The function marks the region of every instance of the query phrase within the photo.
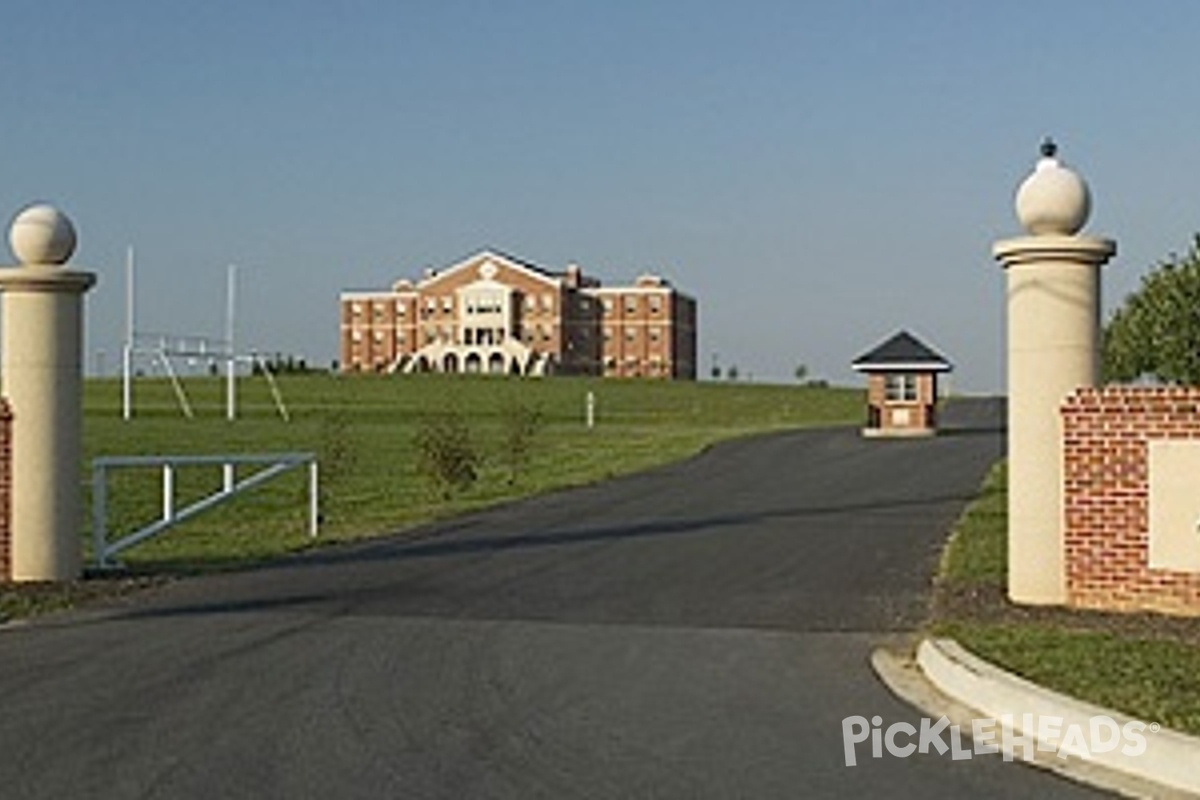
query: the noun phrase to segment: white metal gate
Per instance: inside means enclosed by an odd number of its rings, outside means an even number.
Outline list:
[[[92,462],[93,496],[92,500],[94,557],[97,567],[111,566],[113,557],[123,551],[263,483],[307,464],[309,468],[309,536],[317,537],[319,521],[319,473],[315,453],[276,453],[268,454],[130,456],[111,456],[94,458]],[[159,519],[113,542],[108,541],[107,516],[108,472],[115,469],[161,467],[162,493],[162,514]],[[180,466],[222,466],[222,486],[214,492],[180,509],[175,508],[175,472]],[[236,471],[239,465],[251,465],[261,467],[239,481]]]

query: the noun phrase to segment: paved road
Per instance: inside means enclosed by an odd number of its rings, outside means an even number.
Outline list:
[[[924,590],[945,531],[1002,447],[995,405],[965,403],[950,415],[960,430],[932,441],[864,442],[850,430],[802,432],[730,443],[679,466],[472,516],[411,537],[316,553],[272,568],[179,583],[113,609],[89,611],[0,632],[0,790],[3,797],[236,798],[699,798],[1096,796],[1047,774],[987,757],[955,762],[948,756],[872,759],[860,745],[858,766],[845,767],[840,721],[854,714],[919,724],[918,714],[889,696],[866,663],[873,643],[920,620]]]

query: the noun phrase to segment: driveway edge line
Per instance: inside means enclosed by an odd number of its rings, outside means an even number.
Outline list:
[[[969,737],[973,719],[998,720],[1010,714],[1015,734],[1032,736],[1036,752],[1033,761],[1013,760],[1057,772],[1073,780],[1132,797],[1157,798],[1200,798],[1200,775],[1194,767],[1200,760],[1200,739],[1167,729],[1141,731],[1147,742],[1144,754],[1128,757],[1118,748],[1110,752],[1062,758],[1056,754],[1065,733],[1074,725],[1087,736],[1092,717],[1106,716],[1120,726],[1136,721],[1124,714],[1095,706],[1045,688],[998,667],[970,653],[952,639],[925,639],[917,646],[915,655],[881,648],[872,654],[872,666],[880,678],[894,694],[934,717],[945,716]],[[1020,724],[1023,715],[1062,718],[1056,734],[1039,739],[1037,729],[1025,732]]]

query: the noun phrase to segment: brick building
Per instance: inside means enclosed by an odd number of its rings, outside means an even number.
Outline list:
[[[939,400],[938,375],[953,369],[949,361],[908,332],[902,331],[852,362],[852,368],[868,376],[867,423],[863,430],[863,435],[885,437],[934,435],[937,425],[937,404]]]
[[[604,287],[574,264],[559,274],[494,251],[486,250],[439,271],[429,271],[421,281],[399,280],[387,291],[347,291],[340,295],[340,367],[343,372],[407,372],[426,371],[542,375],[551,373],[632,377],[696,379],[696,302],[659,277],[645,274],[631,286]]]

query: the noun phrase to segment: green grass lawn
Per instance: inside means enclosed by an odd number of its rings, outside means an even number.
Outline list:
[[[1006,473],[1002,463],[987,476],[977,500],[963,513],[944,550],[935,591],[930,633],[951,637],[982,657],[1042,685],[1140,719],[1200,735],[1200,620],[1151,614],[1123,614],[1012,606],[1005,598],[1007,552]]]
[[[322,544],[397,531],[426,521],[549,490],[585,484],[679,460],[723,439],[790,427],[856,423],[863,414],[863,393],[857,390],[757,385],[560,378],[537,380],[475,376],[339,376],[318,374],[278,379],[292,419],[286,423],[275,412],[266,382],[259,378],[239,381],[241,415],[232,423],[224,418],[224,383],[212,377],[185,381],[197,417],[184,420],[166,381],[143,379],[135,384],[135,419],[121,420],[119,380],[88,381],[85,402],[85,457],[101,455],[310,451],[317,453],[321,470]],[[208,569],[274,557],[312,544],[306,536],[306,474],[297,471],[127,552],[122,558],[133,568],[153,570]],[[447,412],[463,421],[480,459],[477,481],[448,498],[418,470],[415,442],[422,425]],[[109,529],[121,533],[152,521],[161,510],[159,472],[145,469],[117,472],[109,483]],[[179,471],[177,508],[220,484],[219,468],[192,468]],[[514,464],[509,439],[515,421],[536,413],[527,459]],[[585,402],[589,391],[596,397],[596,426],[585,426]]]

